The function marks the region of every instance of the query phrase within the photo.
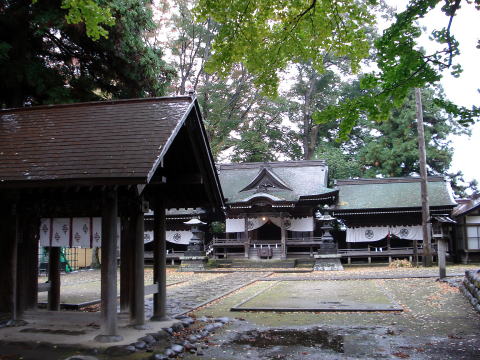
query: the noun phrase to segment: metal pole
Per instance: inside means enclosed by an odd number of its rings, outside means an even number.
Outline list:
[[[423,114],[420,89],[415,88],[416,107],[417,125],[418,134],[419,156],[421,183],[422,216],[423,242],[423,256],[422,258],[424,266],[432,266],[431,241],[431,237],[429,220],[430,216],[429,211],[429,205],[427,183],[426,157],[425,140],[423,118]]]

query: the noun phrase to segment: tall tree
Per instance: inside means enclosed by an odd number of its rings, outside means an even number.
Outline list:
[[[29,0],[10,0],[0,3],[0,96],[0,106],[15,107],[27,105],[94,100],[105,98],[122,98],[164,95],[167,85],[174,74],[162,59],[162,49],[149,47],[144,35],[155,27],[150,9],[148,0],[107,0],[103,2],[109,10],[115,22],[108,30],[108,38],[101,32],[96,34],[88,31],[92,26],[90,14],[81,12],[83,2],[60,0],[51,1],[39,0],[33,3]],[[69,8],[64,7],[69,3],[73,6]]]
[[[359,152],[359,159],[365,167],[365,176],[372,177],[377,175],[390,176],[408,176],[414,174],[419,174],[419,163],[415,108],[415,101],[413,91],[411,91],[406,101],[402,107],[395,109],[386,121],[376,122],[369,122],[370,132],[364,146]],[[450,166],[453,153],[453,149],[449,136],[469,132],[452,117],[445,113],[441,107],[436,104],[435,99],[444,97],[441,90],[426,89],[422,91],[422,100],[424,108],[425,137],[427,156],[428,174],[433,175],[445,174]]]

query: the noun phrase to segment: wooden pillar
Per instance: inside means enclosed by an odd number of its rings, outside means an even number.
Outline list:
[[[135,228],[133,243],[133,265],[132,269],[133,275],[133,284],[131,284],[133,293],[131,308],[131,318],[132,324],[138,327],[142,327],[145,323],[144,302],[144,286],[145,288],[144,279],[144,214],[140,210],[133,218],[132,224]]]
[[[413,255],[414,263],[415,267],[418,267],[418,242],[417,240],[413,240]],[[410,262],[412,262],[412,258],[410,255]]]
[[[129,311],[130,307],[130,287],[129,289],[130,281],[130,262],[129,255],[131,252],[130,247],[131,243],[128,241],[129,225],[130,225],[128,217],[122,217],[121,220],[120,252],[120,311],[125,312]]]
[[[49,250],[48,278],[48,282],[50,286],[48,293],[48,300],[47,309],[51,311],[60,311],[60,288],[61,284],[60,275],[60,247],[50,247]]]
[[[244,220],[244,235],[245,239],[244,240],[244,254],[245,258],[249,258],[250,243],[248,229],[248,217],[249,216],[245,215]]]
[[[158,287],[158,292],[153,297],[153,315],[151,318],[152,321],[163,321],[168,319],[166,312],[166,293],[167,289],[166,284],[166,236],[165,209],[162,203],[156,203],[154,209],[154,248],[153,252],[154,258],[153,281]]]
[[[284,224],[284,217],[285,216],[281,215],[281,257],[282,259],[286,259],[287,252],[286,247],[286,230]]]
[[[1,216],[0,223],[0,308],[0,313],[8,313],[11,320],[17,320],[17,314],[16,300],[17,288],[17,216],[8,213]]]
[[[23,237],[26,249],[27,249],[24,255],[22,253],[22,258],[24,258],[26,266],[26,270],[24,279],[25,299],[24,305],[26,309],[36,309],[38,304],[38,289],[39,257],[39,242],[40,218],[36,216],[29,218],[28,224],[25,224],[25,232],[23,233]]]
[[[118,335],[117,328],[117,261],[116,257],[117,237],[117,221],[118,205],[117,192],[114,190],[106,190],[104,196],[102,214],[102,240],[101,263],[101,307],[103,323],[102,330],[102,334],[97,336],[95,340],[101,342],[114,342],[124,340]]]
[[[443,280],[446,276],[446,239],[442,238],[437,241],[437,252],[439,271],[439,278]]]

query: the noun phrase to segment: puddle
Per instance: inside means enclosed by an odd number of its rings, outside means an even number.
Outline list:
[[[75,336],[80,335],[84,335],[87,333],[86,332],[82,330],[76,331],[61,329],[51,330],[53,329],[46,329],[30,328],[26,328],[21,330],[20,331],[20,332],[29,333],[43,333],[47,334],[64,335]]]
[[[238,334],[232,343],[243,345],[248,345],[259,348],[268,348],[278,346],[296,346],[315,347],[325,349],[329,349],[339,353],[344,353],[344,338],[342,335],[334,334],[322,329],[309,329],[305,330],[293,329],[272,329],[263,331],[252,330]]]

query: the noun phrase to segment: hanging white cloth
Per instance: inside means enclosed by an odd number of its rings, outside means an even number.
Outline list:
[[[305,217],[301,218],[284,218],[283,221],[285,229],[290,231],[301,232],[309,232],[314,230],[314,224],[313,217]],[[271,217],[270,219],[276,226],[281,227],[281,217]]]
[[[244,232],[245,230],[245,219],[242,218],[238,219],[228,219],[227,217],[226,222],[226,233],[239,232]],[[254,230],[262,226],[268,221],[268,217],[260,217],[258,218],[249,218],[247,219],[248,229],[249,231]]]
[[[194,234],[190,231],[166,231],[166,239],[167,241],[172,243],[184,245],[188,245]]]
[[[398,237],[402,239],[411,240],[423,240],[423,233],[422,226],[418,225],[414,226],[394,226],[390,227],[390,234]]]
[[[84,248],[101,247],[102,235],[101,225],[102,221],[101,217],[83,217],[79,218],[42,218],[40,224],[40,246],[47,247],[79,247]],[[120,218],[117,218],[117,244],[120,238]]]
[[[385,226],[380,226],[378,227],[365,227],[351,228],[347,228],[346,241],[351,243],[368,242],[373,242],[381,240],[386,237],[389,233],[389,227]]]

